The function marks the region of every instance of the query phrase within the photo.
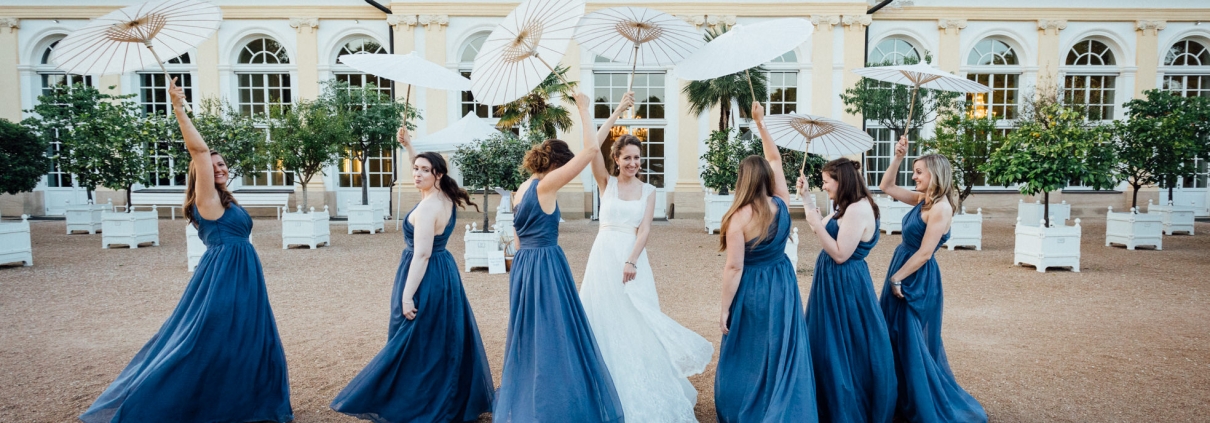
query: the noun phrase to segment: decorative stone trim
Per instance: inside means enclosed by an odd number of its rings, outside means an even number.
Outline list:
[[[706,15],[706,25],[713,27],[718,27],[723,25],[730,26],[734,26],[736,23],[736,15]]]
[[[863,30],[872,23],[872,17],[866,13],[862,15],[847,15],[843,16],[842,21],[843,25],[848,29],[852,31]]]
[[[1136,30],[1141,32],[1145,35],[1156,36],[1160,30],[1165,29],[1167,22],[1163,20],[1138,20],[1136,23]]]
[[[434,26],[447,26],[449,23],[449,19],[448,15],[419,15],[418,22],[422,25],[431,28]]]
[[[965,19],[938,19],[938,26],[945,34],[957,34],[961,29],[965,29],[968,25],[968,21]]]
[[[679,18],[692,25],[696,28],[699,28],[705,24],[706,20],[706,15],[675,15]]]
[[[401,31],[415,27],[419,23],[417,15],[399,15],[393,14],[387,16],[387,23],[396,31]]]
[[[303,28],[307,28],[308,33],[314,33],[319,25],[319,19],[314,17],[307,18],[290,18],[289,22],[289,26],[296,29],[296,32],[302,33]]]
[[[839,24],[841,19],[839,15],[812,15],[810,18],[810,22],[817,27],[818,27],[826,23],[829,27],[834,26]]]
[[[1064,19],[1040,19],[1037,21],[1038,29],[1047,35],[1057,35],[1059,31],[1064,29],[1067,27],[1068,21]]]
[[[8,17],[0,17],[0,28],[8,28],[11,32],[16,32],[16,30],[20,28],[20,24],[18,18]]]

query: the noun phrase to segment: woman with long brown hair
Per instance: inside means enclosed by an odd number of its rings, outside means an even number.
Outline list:
[[[952,217],[957,208],[952,177],[953,169],[946,157],[935,154],[921,156],[912,162],[912,179],[916,184],[914,191],[896,185],[895,176],[907,151],[907,138],[902,136],[896,146],[895,154],[880,185],[881,190],[897,200],[915,207],[903,217],[902,243],[896,248],[888,270],[880,301],[893,347],[898,384],[898,398],[895,416],[910,422],[986,422],[988,418],[981,404],[958,384],[949,366],[941,336],[943,297],[941,272],[934,255],[938,248],[948,240]]]
[[[148,341],[116,379],[80,418],[83,422],[233,422],[256,421],[287,422],[293,420],[285,357],[267,294],[261,263],[249,239],[252,226],[251,218],[226,189],[229,174],[223,157],[209,149],[184,110],[185,95],[173,78],[168,90],[185,145],[191,156],[183,211],[207,247],[178,305],[157,333]]]
[[[823,188],[836,206],[826,218],[822,218],[815,207],[805,207],[806,221],[823,247],[817,259],[806,309],[806,318],[814,368],[820,420],[832,422],[890,422],[895,402],[895,382],[894,365],[884,319],[879,310],[868,266],[864,259],[879,240],[879,214],[862,176],[860,163],[845,157],[828,162],[822,170]],[[800,192],[805,188],[805,176],[800,176],[797,184]]]
[[[720,238],[720,251],[726,251],[726,263],[722,275],[722,296],[719,325],[723,334],[715,382],[715,401],[718,420],[723,423],[742,422],[813,422],[818,420],[815,397],[816,393],[803,311],[795,270],[784,252],[791,225],[787,203],[789,193],[782,169],[781,156],[765,126],[763,109],[758,101],[751,105],[753,121],[760,133],[764,157],[750,156],[740,163],[733,205],[723,217]]]
[[[534,175],[521,184],[514,199],[514,226],[519,244],[510,273],[510,310],[501,383],[493,410],[493,420],[497,422],[623,422],[623,408],[579,298],[569,264],[558,242],[560,211],[556,200],[559,189],[579,175],[599,153],[599,139],[595,136],[590,112],[591,100],[584,93],[577,93],[575,99],[583,129],[583,146],[581,152],[573,153],[564,141],[552,138],[534,146],[525,156],[523,166]]]
[[[456,210],[468,204],[479,208],[449,174],[447,163],[441,155],[433,152],[415,153],[406,126],[400,126],[397,135],[398,142],[404,146],[412,164],[413,181],[422,198],[404,220],[403,233],[406,245],[399,264],[390,303],[391,317],[386,345],[336,397],[329,406],[336,411],[376,422],[459,422],[476,420],[480,414],[489,411],[493,397],[493,381],[474,315],[462,284],[458,266],[446,245],[456,226]]]

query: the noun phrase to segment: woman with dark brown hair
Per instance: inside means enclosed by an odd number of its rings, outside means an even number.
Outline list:
[[[249,239],[253,220],[226,189],[229,174],[222,156],[210,150],[183,109],[184,91],[175,85],[175,77],[168,90],[190,159],[184,213],[207,247],[178,305],[157,333],[148,341],[116,379],[80,418],[83,422],[235,422],[258,421],[287,422],[293,420],[285,357],[267,294],[261,263]]]
[[[677,422],[696,423],[694,410],[698,393],[687,378],[704,370],[711,360],[715,347],[703,337],[681,325],[661,311],[653,271],[647,259],[646,247],[656,205],[655,187],[640,180],[643,144],[638,137],[627,133],[615,139],[610,154],[616,166],[614,174],[609,173],[601,154],[592,161],[592,173],[600,189],[599,231],[591,249],[580,290],[580,298],[622,403],[627,420],[634,422],[669,423]],[[597,138],[605,141],[618,116],[633,104],[631,93],[627,93],[618,107],[598,131]]]
[[[848,158],[840,158],[827,163],[822,170],[823,188],[835,205],[835,209],[824,219],[814,207],[805,207],[806,221],[823,247],[815,264],[813,280],[806,310],[806,318],[813,360],[820,421],[834,422],[891,422],[896,398],[896,382],[893,359],[885,321],[879,307],[865,258],[879,240],[879,214],[861,174],[861,164]],[[797,185],[800,193],[805,187],[805,176],[800,176]]]
[[[493,410],[493,420],[497,422],[623,422],[623,408],[578,296],[570,267],[558,242],[559,210],[556,200],[559,189],[579,175],[599,153],[599,139],[595,136],[590,112],[591,100],[582,92],[575,96],[584,131],[582,151],[573,154],[565,141],[551,139],[535,146],[526,154],[523,165],[534,175],[520,186],[514,200],[514,226],[519,244],[510,273],[510,310],[501,383]]]
[[[764,124],[763,107],[756,101],[752,105],[753,123],[760,133],[764,157],[750,156],[740,163],[733,205],[723,217],[720,238],[720,251],[726,251],[726,263],[722,275],[723,288],[719,325],[723,334],[715,382],[715,403],[719,422],[818,422],[815,387],[802,304],[795,271],[784,251],[791,226],[787,203],[789,193],[783,173],[780,154]]]
[[[398,130],[397,140],[405,149],[412,165],[413,181],[422,198],[404,219],[403,234],[406,245],[401,257],[390,301],[390,322],[386,345],[335,398],[329,406],[336,411],[375,422],[459,422],[476,420],[480,414],[490,410],[494,388],[490,369],[475,318],[463,287],[458,266],[446,245],[455,228],[457,209],[469,204],[478,208],[466,192],[449,175],[447,163],[441,155],[433,152],[415,153],[405,125]]]

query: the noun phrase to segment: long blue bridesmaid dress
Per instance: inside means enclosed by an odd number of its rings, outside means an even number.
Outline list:
[[[493,410],[493,421],[526,423],[535,422],[623,422],[623,409],[581,303],[571,270],[562,249],[557,243],[560,214],[558,206],[552,214],[544,213],[538,200],[536,180],[531,183],[517,206],[513,222],[520,244],[510,272],[510,313],[503,365],[502,380]]]
[[[490,410],[494,387],[490,370],[475,319],[465,293],[454,257],[446,250],[446,244],[455,227],[456,209],[442,233],[435,235],[427,268],[413,299],[418,310],[415,319],[407,320],[403,315],[401,302],[413,256],[414,226],[404,218],[403,234],[407,247],[403,251],[391,297],[391,317],[386,345],[331,403],[332,410],[379,423],[418,422],[454,422],[475,421],[480,414]]]
[[[901,289],[905,298],[900,299],[891,294],[890,279],[920,247],[927,225],[921,218],[922,202],[903,217],[902,243],[896,248],[887,273],[887,280],[882,293],[880,303],[886,321],[894,351],[899,393],[895,416],[913,422],[961,422],[978,423],[989,421],[982,405],[957,383],[948,363],[941,335],[943,304],[942,277],[936,260],[933,256],[915,272],[903,279]],[[938,249],[949,237],[948,231],[937,244]]]
[[[874,238],[867,242],[860,242],[849,259],[839,264],[825,251],[820,252],[815,265],[813,282],[807,303],[806,317],[814,367],[820,419],[829,422],[891,422],[896,399],[896,381],[893,357],[884,319],[880,311],[865,258],[879,240],[877,221]],[[829,219],[825,229],[834,239],[839,231],[839,223],[834,219]]]
[[[194,209],[200,238],[207,247],[178,305],[157,333],[148,341],[116,379],[79,418],[85,422],[238,422],[261,421],[287,422],[292,420],[286,360],[270,305],[261,264],[249,238],[253,222],[243,208],[233,203],[218,220],[206,220]]]
[[[814,422],[819,420],[816,407],[816,392],[806,328],[796,274],[784,250],[791,228],[789,212],[781,198],[774,197],[778,210],[768,237],[762,243],[745,245],[744,267],[739,285],[730,309],[728,325],[729,333],[722,338],[715,382],[715,402],[718,421],[722,423],[749,422]]]

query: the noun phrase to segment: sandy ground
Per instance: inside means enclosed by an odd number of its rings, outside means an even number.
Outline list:
[[[1198,223],[1196,236],[1164,237],[1164,251],[1132,250],[1103,246],[1104,222],[1091,219],[1084,221],[1082,272],[1037,273],[1032,267],[1013,267],[1011,221],[1002,218],[985,221],[984,249],[937,253],[945,276],[946,301],[944,333],[949,360],[960,383],[984,405],[994,422],[1086,421],[1206,421],[1210,416],[1210,224]],[[172,311],[190,276],[185,267],[184,220],[161,220],[161,247],[100,249],[100,235],[64,235],[62,221],[32,221],[35,267],[0,267],[0,422],[67,422],[86,409]],[[330,400],[384,344],[388,320],[388,298],[403,242],[399,232],[347,235],[341,222],[332,224],[333,247],[281,250],[279,221],[258,218],[252,239],[261,256],[290,368],[292,399],[297,422],[355,421],[328,409]],[[717,317],[723,256],[716,251],[717,237],[704,235],[698,219],[657,223],[648,249],[665,313],[718,345]],[[508,312],[507,275],[489,275],[481,270],[463,276],[476,315],[498,384]],[[562,242],[578,280],[598,226],[583,220],[564,223]],[[713,364],[691,380],[700,392],[696,413],[701,421],[713,422]],[[878,292],[899,235],[885,236],[868,259]],[[819,246],[806,236],[800,250],[800,285],[805,299]],[[450,248],[461,263],[461,230],[452,239]]]

